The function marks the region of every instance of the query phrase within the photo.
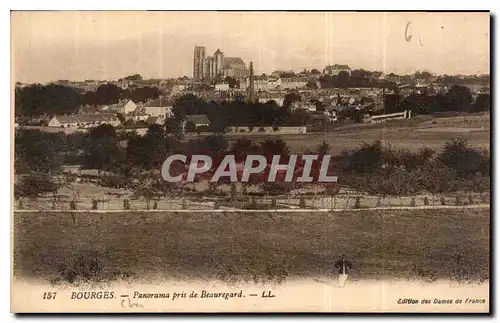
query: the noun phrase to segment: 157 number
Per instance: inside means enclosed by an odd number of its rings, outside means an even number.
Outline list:
[[[54,299],[55,299],[56,295],[56,292],[44,292],[43,295],[43,299],[49,299],[47,300]]]

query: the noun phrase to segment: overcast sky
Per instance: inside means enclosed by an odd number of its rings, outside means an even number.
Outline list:
[[[314,68],[322,69],[327,64],[347,64],[354,69],[359,68],[399,73],[411,73],[417,70],[427,70],[440,74],[473,74],[490,73],[490,18],[488,13],[292,13],[277,12],[255,13],[177,12],[97,12],[12,12],[12,53],[14,82],[44,82],[61,79],[81,80],[86,79],[117,79],[137,72],[146,78],[164,78],[192,75],[194,45],[205,45],[208,56],[220,48],[226,56],[239,56],[247,63],[253,60],[256,73],[268,73],[280,69],[292,69],[296,71]]]

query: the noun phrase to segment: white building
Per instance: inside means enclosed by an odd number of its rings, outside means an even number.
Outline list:
[[[337,75],[342,71],[344,71],[351,75],[351,70],[348,65],[345,65],[336,64],[332,65],[326,66],[324,70],[323,71],[324,74],[331,75]]]
[[[119,119],[114,115],[110,114],[100,114],[96,115],[73,115],[67,116],[63,115],[55,116],[48,122],[48,127],[69,128],[75,128],[84,129],[89,128],[96,127],[103,124],[108,124],[113,126],[117,126],[121,123]]]
[[[258,78],[254,80],[254,91],[268,91],[280,89],[296,89],[305,88],[310,78],[304,77],[300,77],[278,78],[272,77],[262,78],[258,77]],[[250,83],[249,78],[246,78],[246,85],[248,89]]]
[[[230,88],[228,83],[218,83],[220,84],[215,84],[215,90],[218,91],[228,91]]]
[[[306,110],[310,112],[315,112],[316,110],[316,105],[313,103],[310,102],[294,101],[290,107],[290,108],[292,111],[297,109],[301,109]]]
[[[125,115],[126,115],[136,110],[137,109],[137,105],[131,100],[127,100],[129,101],[123,101],[119,103],[112,106],[111,108],[118,113]]]
[[[265,96],[263,97],[259,97],[258,102],[261,103],[266,103],[271,100],[276,102],[278,106],[283,106],[284,100],[284,98],[282,97],[271,97]]]
[[[146,104],[143,108],[145,114],[152,117],[158,117],[163,119],[172,117],[173,115],[173,105],[169,102],[165,100],[159,99],[153,101]]]

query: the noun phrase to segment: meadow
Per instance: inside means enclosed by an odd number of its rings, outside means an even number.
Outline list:
[[[417,151],[423,148],[430,148],[439,152],[446,142],[456,138],[466,139],[471,147],[489,149],[490,143],[490,114],[481,113],[464,116],[436,118],[423,116],[402,120],[395,120],[379,123],[357,124],[341,126],[322,132],[309,132],[305,134],[286,134],[260,133],[256,131],[249,133],[229,133],[224,136],[230,144],[239,138],[246,137],[254,141],[262,141],[268,139],[283,139],[292,153],[302,153],[308,150],[315,151],[322,141],[326,141],[331,147],[330,153],[337,156],[344,150],[359,148],[364,142],[369,143],[379,140],[397,149],[408,149],[412,151]],[[197,138],[197,135],[190,135],[189,139]]]
[[[354,212],[263,213],[195,213],[191,214],[171,212],[67,213],[42,212],[38,213],[14,212],[14,276],[24,278],[34,278],[53,283],[99,282],[123,280],[174,279],[214,279],[226,282],[250,281],[257,282],[271,281],[282,282],[295,279],[331,276],[335,274],[334,263],[343,252],[353,265],[351,275],[353,280],[380,279],[417,279],[433,282],[441,278],[459,281],[484,281],[488,279],[490,250],[490,209],[457,209],[415,210],[366,210]]]

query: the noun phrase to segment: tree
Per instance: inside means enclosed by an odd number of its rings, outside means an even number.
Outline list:
[[[175,99],[172,109],[175,119],[179,121],[185,119],[186,115],[201,114],[207,114],[207,108],[206,104],[203,100],[192,94],[187,94]]]
[[[269,139],[264,141],[259,144],[259,149],[261,153],[262,154],[268,158],[274,155],[287,156],[289,156],[290,152],[289,149],[286,144],[282,139]]]
[[[188,121],[186,124],[185,131],[187,133],[192,133],[196,131],[196,125],[192,122]]]
[[[37,116],[44,115],[52,116],[58,114],[71,114],[76,113],[81,102],[80,96],[74,88],[66,86],[53,84],[45,85],[36,84],[26,87],[15,89],[15,112],[16,116],[26,116],[30,118]]]
[[[126,154],[127,156],[127,160],[132,162],[133,165],[146,169],[159,169],[168,155],[176,145],[176,140],[173,136],[168,136],[163,126],[157,124],[149,125],[147,132],[144,136],[134,135],[129,138]]]
[[[479,174],[489,176],[489,157],[486,151],[482,152],[468,147],[466,140],[459,139],[455,139],[446,143],[441,153],[438,157],[439,161],[451,169],[457,172],[458,175],[463,178],[467,178]]]
[[[346,71],[340,71],[337,76],[337,82],[338,86],[343,88],[348,86],[349,81],[350,77],[348,72]]]
[[[283,107],[289,108],[294,102],[301,101],[302,98],[301,98],[300,94],[299,94],[295,92],[290,92],[292,93],[287,93],[284,98],[283,105]]]
[[[20,173],[37,172],[49,174],[57,174],[61,169],[63,158],[62,152],[64,148],[64,138],[59,134],[55,134],[43,132],[38,130],[24,129],[16,130],[15,143],[15,169],[16,173]]]
[[[119,119],[121,123],[124,123],[126,120],[125,116],[123,114],[119,113],[116,114],[118,115],[116,115],[118,119]]]
[[[319,155],[324,155],[328,154],[331,148],[329,144],[324,140],[323,140],[321,144],[318,146],[317,151]]]
[[[99,170],[110,170],[117,166],[119,166],[124,157],[119,148],[115,129],[111,125],[103,124],[90,130],[87,142],[84,149],[85,151],[85,165],[91,168],[95,168]]]
[[[342,160],[343,166],[343,171],[360,174],[368,173],[372,173],[381,169],[384,161],[383,159],[384,153],[381,142],[380,141],[376,141],[371,144],[364,143],[361,148],[354,150],[350,152],[344,152]]]
[[[237,88],[239,87],[239,83],[235,78],[227,76],[224,80],[224,82],[228,83],[230,88],[233,89],[233,88]]]
[[[109,84],[104,84],[99,86],[96,91],[95,98],[95,104],[100,105],[106,105],[118,103],[121,97],[121,89],[115,85],[111,84],[107,83]]]
[[[16,184],[14,188],[14,193],[16,197],[36,197],[51,193],[55,196],[60,186],[52,177],[46,174],[38,173],[30,173],[30,174],[23,176],[19,183]]]
[[[448,111],[469,111],[471,107],[472,100],[472,96],[468,87],[457,85],[453,85],[449,91],[442,97],[441,102],[441,106],[443,110]]]
[[[246,137],[242,137],[244,138],[238,138],[231,146],[229,153],[235,156],[235,160],[238,162],[244,161],[245,160],[247,155],[252,154],[256,154],[259,148],[256,144]]]
[[[474,112],[489,111],[490,109],[490,94],[478,94],[478,95],[471,110]]]
[[[126,98],[131,100],[135,102],[145,102],[149,100],[156,99],[160,96],[161,92],[158,88],[154,87],[153,87],[143,86],[145,87],[132,88],[134,89],[124,91],[123,96]]]
[[[317,89],[318,87],[316,81],[312,80],[311,80],[307,82],[306,87],[309,89]]]
[[[141,80],[143,79],[141,75],[139,74],[132,74],[134,75],[127,76],[123,79],[133,81]]]
[[[158,198],[162,195],[162,191],[159,189],[158,182],[158,175],[153,172],[146,172],[139,181],[134,188],[134,192],[133,197],[138,198],[142,197],[145,199],[147,208],[149,211],[151,201]]]

